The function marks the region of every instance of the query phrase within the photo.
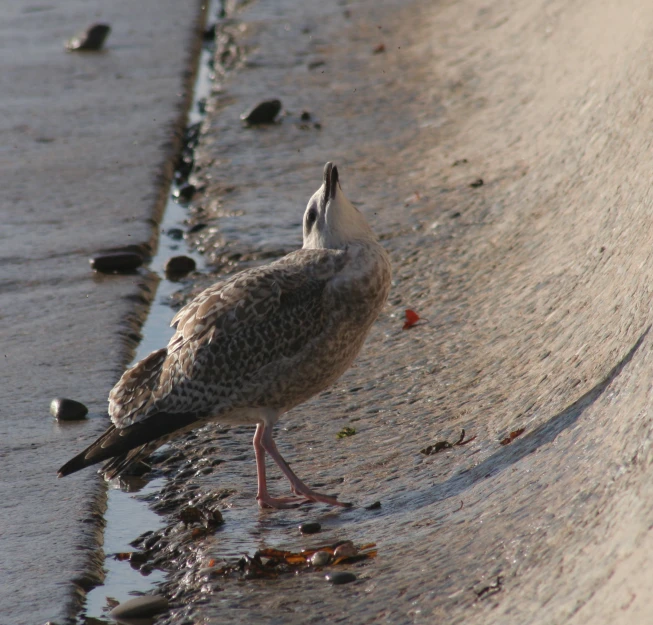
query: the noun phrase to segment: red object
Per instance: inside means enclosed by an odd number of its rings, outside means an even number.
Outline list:
[[[407,309],[405,312],[406,320],[403,326],[404,331],[405,330],[409,329],[415,325],[420,319],[419,315],[413,310]]]

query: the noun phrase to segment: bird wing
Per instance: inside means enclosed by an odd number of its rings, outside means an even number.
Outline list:
[[[324,294],[330,281],[341,272],[346,262],[346,252],[339,250],[299,250],[271,264],[239,273],[230,279],[207,288],[175,315],[172,322],[176,330],[167,347],[156,351],[125,372],[109,396],[109,412],[116,427],[123,428],[148,418],[157,412],[213,415],[216,406],[244,405],[252,401],[253,386],[257,383],[257,374],[262,368],[295,356],[329,322],[329,307]],[[310,324],[305,323],[308,316],[311,320]]]

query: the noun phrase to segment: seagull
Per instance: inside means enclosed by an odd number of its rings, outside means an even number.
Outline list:
[[[335,497],[315,492],[297,477],[278,450],[271,433],[280,416],[333,384],[351,366],[388,296],[391,280],[390,259],[360,211],[347,199],[340,186],[337,167],[330,162],[325,165],[322,184],[309,200],[303,219],[303,247],[267,265],[245,270],[204,290],[176,314],[170,325],[176,329],[166,348],[158,349],[126,371],[109,394],[109,414],[112,424],[95,442],[60,468],[59,478],[103,461],[108,461],[100,471],[109,481],[165,443],[189,431],[213,423],[256,426],[253,442],[257,472],[257,502],[261,508],[287,508],[310,502],[349,507]],[[267,486],[265,456],[267,452],[290,482],[292,497],[271,497]]]

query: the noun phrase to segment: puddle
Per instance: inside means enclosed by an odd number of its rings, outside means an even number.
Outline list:
[[[164,572],[155,570],[146,576],[131,567],[128,561],[119,561],[112,557],[115,553],[135,551],[129,543],[145,531],[160,529],[164,524],[162,518],[151,510],[143,498],[160,490],[165,482],[165,478],[157,478],[130,492],[117,485],[109,486],[103,548],[105,555],[104,567],[106,574],[104,584],[93,589],[87,594],[85,607],[78,621],[83,624],[110,623],[115,622],[107,615],[111,608],[107,599],[123,602],[138,595],[151,592],[166,577]],[[148,269],[158,274],[160,278],[155,298],[142,329],[142,337],[133,362],[136,362],[167,343],[173,332],[170,322],[174,313],[169,305],[171,296],[180,288],[180,283],[166,279],[164,267],[170,257],[184,254],[195,260],[198,272],[205,268],[205,261],[201,255],[189,249],[185,241],[172,238],[165,233],[175,228],[186,230],[187,210],[174,200],[171,192],[160,225],[158,247]],[[212,73],[209,63],[213,54],[210,46],[203,46],[200,56],[192,106],[188,114],[187,126],[201,121],[204,115],[199,112],[198,101],[208,97],[212,87]],[[211,22],[220,2],[209,2],[207,13],[207,23]]]
[[[93,589],[87,594],[85,614],[82,623],[88,623],[90,619],[107,619],[102,622],[114,622],[106,615],[110,609],[107,598],[122,602],[149,591],[158,583],[162,582],[165,574],[155,569],[149,576],[145,576],[130,566],[129,562],[115,560],[111,554],[134,551],[133,547],[129,545],[143,528],[155,530],[163,526],[161,518],[133,495],[116,487],[109,490],[105,519],[107,523],[104,534],[104,544],[106,577],[104,584]],[[164,479],[157,479],[150,482],[139,491],[140,496],[159,491]]]

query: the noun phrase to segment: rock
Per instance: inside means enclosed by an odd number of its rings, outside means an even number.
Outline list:
[[[143,552],[135,551],[130,553],[129,560],[130,564],[134,565],[138,567],[146,562],[148,558],[147,554]]]
[[[311,120],[311,116],[310,112],[306,111],[303,111],[300,117],[301,121],[309,121]]]
[[[217,24],[213,23],[204,30],[203,35],[203,40],[209,42],[214,42],[216,35],[216,25]]]
[[[207,227],[207,223],[198,223],[194,225],[188,230],[188,233],[194,233],[202,230]]]
[[[184,276],[196,269],[196,263],[191,257],[181,255],[183,256],[179,256],[171,257],[166,263],[164,269],[167,277],[179,277]]]
[[[301,534],[305,535],[309,535],[319,533],[321,530],[321,524],[317,522],[309,522],[299,525],[299,530]]]
[[[112,252],[93,257],[89,261],[93,270],[103,273],[125,273],[132,272],[143,264],[143,258],[140,254],[133,252]]]
[[[331,572],[326,575],[326,579],[334,585],[339,585],[346,584],[351,582],[356,581],[357,577],[355,574],[349,572],[340,571],[336,572]]]
[[[325,566],[330,562],[332,557],[330,553],[325,551],[316,551],[311,558],[311,564],[316,567],[320,567]]]
[[[197,190],[195,186],[189,183],[185,182],[173,191],[173,198],[183,201],[190,201]]]
[[[168,609],[168,602],[166,598],[160,595],[144,595],[122,603],[115,607],[109,614],[112,619],[142,618],[153,616],[165,611]]]
[[[477,188],[481,186],[483,186],[484,182],[482,178],[479,178],[471,182],[469,186],[472,188]]]
[[[97,51],[101,49],[111,30],[110,25],[98,23],[90,26],[83,32],[72,38],[67,42],[66,47],[68,51]]]
[[[334,554],[334,558],[349,558],[358,554],[358,550],[351,541],[345,541],[335,549]]]
[[[85,418],[88,412],[88,408],[83,404],[74,400],[65,398],[54,398],[50,404],[50,412],[53,417],[60,421],[72,421],[81,420]]]
[[[272,124],[279,113],[282,106],[281,100],[276,99],[261,102],[249,111],[241,115],[241,119],[249,125],[255,125]]]
[[[182,239],[184,234],[183,230],[179,228],[171,228],[167,230],[166,229],[165,233],[167,236],[173,240],[178,241]]]
[[[376,501],[366,506],[365,505],[365,510],[376,510],[381,508],[381,503],[380,501]]]

